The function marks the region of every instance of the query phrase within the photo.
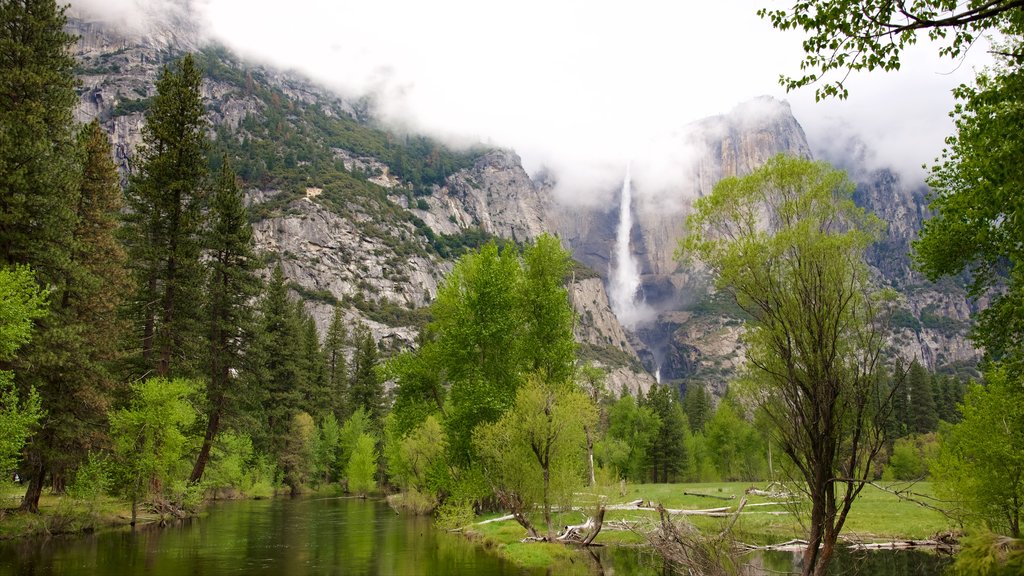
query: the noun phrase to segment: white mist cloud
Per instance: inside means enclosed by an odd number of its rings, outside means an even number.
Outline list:
[[[116,18],[143,21],[162,10],[176,9],[201,16],[206,32],[245,55],[278,66],[299,70],[350,97],[373,93],[385,120],[460,142],[482,142],[516,149],[528,170],[550,169],[559,181],[558,194],[586,203],[605,203],[617,193],[627,162],[632,161],[640,195],[645,185],[658,190],[670,189],[689,156],[682,129],[698,118],[727,112],[740,102],[765,94],[789,99],[814,148],[822,149],[837,141],[836,126],[859,137],[877,150],[878,161],[895,164],[904,175],[921,177],[920,165],[935,158],[952,126],[946,114],[953,104],[948,90],[971,77],[973,61],[954,70],[956,63],[937,59],[935,47],[924,42],[906,55],[903,71],[893,74],[862,74],[850,78],[851,100],[814,104],[813,88],[786,95],[776,82],[780,73],[796,73],[802,53],[799,34],[777,32],[754,14],[762,3],[737,0],[697,3],[656,0],[521,0],[512,4],[462,0],[261,1],[249,0],[75,0],[73,4]],[[982,61],[984,54],[977,46],[970,57]]]

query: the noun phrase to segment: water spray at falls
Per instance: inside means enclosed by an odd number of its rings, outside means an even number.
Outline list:
[[[650,312],[639,297],[640,287],[640,278],[639,265],[631,249],[631,233],[633,225],[632,212],[632,195],[630,170],[628,165],[623,183],[620,199],[619,220],[610,276],[610,293],[612,309],[622,325],[633,330],[640,321],[648,319]]]

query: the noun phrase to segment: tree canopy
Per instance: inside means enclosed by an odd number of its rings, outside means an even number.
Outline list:
[[[821,85],[816,91],[817,98],[831,97],[846,98],[849,92],[844,83],[850,72],[880,70],[891,71],[900,69],[902,50],[917,43],[919,33],[926,33],[930,39],[941,42],[940,55],[955,58],[963,54],[985,31],[999,29],[1008,32],[1020,32],[1024,21],[1024,0],[969,0],[963,3],[946,0],[914,0],[910,2],[892,2],[888,0],[799,0],[789,9],[759,9],[758,14],[780,30],[800,30],[806,33],[803,45],[805,54],[800,66],[800,75],[793,77],[783,75],[779,81],[788,91],[813,84],[834,73],[842,77]],[[1013,55],[1019,59],[1024,56],[1016,51]]]
[[[961,86],[955,92],[959,101],[953,112],[957,133],[951,137],[939,163],[933,167],[928,182],[932,189],[930,200],[933,217],[925,221],[919,239],[915,244],[917,265],[932,279],[967,271],[970,275],[969,293],[974,297],[991,296],[990,305],[979,315],[974,337],[992,359],[998,359],[1019,354],[1024,343],[1024,271],[1020,267],[1024,254],[1020,240],[1024,235],[1024,211],[1021,207],[1020,194],[1024,173],[1020,160],[1024,155],[1024,140],[1020,134],[1024,111],[1020,103],[1024,93],[1024,73],[1017,62],[1007,58],[999,68],[978,75],[975,84]]]
[[[824,574],[853,500],[872,476],[872,468],[884,442],[884,404],[877,393],[877,375],[884,338],[878,322],[879,294],[871,284],[863,253],[880,231],[878,220],[852,204],[853,185],[844,174],[825,164],[779,154],[747,177],[722,179],[710,195],[698,200],[688,222],[689,232],[681,244],[682,254],[697,256],[715,276],[717,286],[731,295],[749,317],[745,339],[755,402],[771,421],[779,445],[790,459],[812,502],[807,548],[804,555],[804,574]]]

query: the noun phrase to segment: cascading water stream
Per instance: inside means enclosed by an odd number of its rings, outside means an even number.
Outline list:
[[[628,165],[621,192],[619,217],[613,261],[614,268],[610,272],[611,282],[610,290],[611,304],[614,312],[622,325],[633,330],[644,315],[644,307],[636,302],[640,286],[640,276],[638,263],[632,252],[630,240],[633,223],[632,216],[632,194],[630,169]]]

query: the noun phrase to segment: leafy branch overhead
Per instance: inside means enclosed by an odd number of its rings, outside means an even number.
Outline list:
[[[964,55],[983,33],[990,30],[1019,31],[1024,20],[1024,0],[970,0],[966,2],[947,0],[919,0],[894,2],[890,0],[819,0],[796,2],[790,10],[761,8],[757,14],[780,30],[803,30],[807,35],[803,42],[804,58],[800,65],[801,73],[795,76],[782,75],[779,83],[789,91],[816,83],[833,73],[842,74],[841,78],[824,83],[816,89],[816,99],[832,97],[844,99],[849,95],[845,83],[851,71],[892,71],[900,69],[902,50],[917,43],[919,32],[926,32],[931,40],[945,43],[939,50],[939,55],[954,58]]]

